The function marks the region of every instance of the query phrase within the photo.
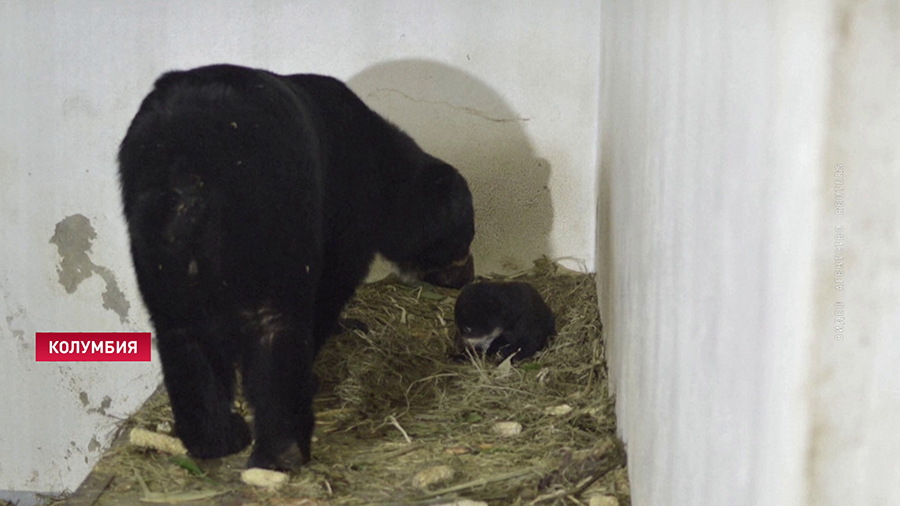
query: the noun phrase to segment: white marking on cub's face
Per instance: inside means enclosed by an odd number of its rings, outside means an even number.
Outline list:
[[[498,327],[488,334],[480,336],[467,336],[461,337],[466,345],[472,348],[480,351],[484,351],[488,349],[493,341],[502,334],[503,330],[502,328]]]

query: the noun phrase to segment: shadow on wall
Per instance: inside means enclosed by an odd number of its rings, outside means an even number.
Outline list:
[[[453,165],[466,177],[473,194],[476,216],[476,236],[472,247],[478,273],[511,272],[530,267],[534,259],[550,253],[548,239],[553,220],[553,207],[548,186],[550,166],[547,160],[536,157],[522,124],[530,119],[518,116],[497,92],[469,74],[437,62],[422,60],[399,60],[371,66],[346,82],[369,106],[412,136],[424,150]],[[374,268],[372,278],[381,277],[383,268]]]

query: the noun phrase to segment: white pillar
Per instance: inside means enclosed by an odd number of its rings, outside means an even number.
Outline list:
[[[900,499],[900,337],[900,228],[897,223],[900,149],[900,11],[892,1],[847,5],[843,2],[721,0],[708,3],[604,0],[602,11],[602,123],[598,226],[598,267],[601,301],[620,430],[628,446],[634,505],[710,505],[897,504]],[[835,340],[835,303],[845,306],[843,339]],[[835,240],[846,242],[843,266],[835,265]],[[842,189],[836,197],[834,182],[836,164],[843,164]],[[843,291],[835,291],[835,270],[842,270]],[[842,200],[846,214],[834,215],[835,200]],[[836,226],[844,226],[844,237],[835,239]]]

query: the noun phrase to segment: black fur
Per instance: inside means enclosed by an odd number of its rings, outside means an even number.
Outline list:
[[[455,319],[462,345],[480,349],[490,356],[497,354],[504,359],[515,353],[513,360],[522,360],[530,357],[546,346],[549,337],[556,333],[554,315],[536,289],[526,282],[482,282],[467,285],[458,296],[455,307]],[[493,335],[494,339],[489,342],[478,342]]]
[[[344,84],[332,78],[314,75],[281,75],[226,64],[164,74],[141,105],[121,145],[119,159],[124,208],[139,287],[155,327],[164,376],[174,412],[176,432],[194,457],[211,458],[238,452],[249,444],[252,436],[243,419],[232,410],[235,365],[240,365],[246,394],[254,410],[255,445],[248,466],[279,468],[279,458],[296,442],[303,459],[308,461],[314,421],[312,399],[318,386],[311,367],[318,350],[337,325],[339,313],[365,275],[376,251],[418,276],[436,276],[455,288],[473,279],[463,265],[472,263],[469,249],[474,233],[472,201],[466,181],[453,167],[423,152],[412,139],[369,109]]]

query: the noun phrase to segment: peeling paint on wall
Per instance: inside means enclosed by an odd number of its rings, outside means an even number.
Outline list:
[[[25,308],[15,300],[11,293],[5,287],[11,286],[9,281],[4,275],[3,282],[0,287],[4,287],[2,293],[3,302],[5,306],[5,316],[6,325],[15,343],[20,350],[27,353],[31,348],[31,344],[26,337],[26,331],[21,327],[28,319],[28,314]]]
[[[75,454],[79,454],[83,458],[87,459],[87,457],[82,449],[77,445],[75,441],[70,441],[69,446],[66,451],[66,455],[63,459],[68,460],[78,455]]]
[[[108,396],[104,396],[99,407],[100,408],[92,408],[87,410],[88,413],[98,413],[102,415],[106,416],[107,414],[106,410],[111,407],[112,399]]]
[[[79,392],[79,399],[82,405],[86,410],[87,413],[96,413],[107,416],[107,409],[111,407],[112,403],[111,397],[107,395],[103,397],[99,406],[95,408],[87,408],[90,404],[90,399],[87,392],[83,390]]]
[[[96,452],[100,450],[102,446],[99,441],[97,441],[96,437],[92,437],[92,438],[88,445],[88,450],[92,452]]]
[[[126,322],[130,307],[130,303],[120,289],[114,273],[107,267],[94,264],[88,254],[91,250],[91,241],[96,238],[96,233],[88,218],[80,214],[75,214],[65,218],[56,225],[54,234],[49,242],[57,246],[60,261],[57,270],[59,282],[69,294],[74,293],[81,282],[90,277],[95,273],[103,279],[106,285],[106,289],[102,295],[103,308],[114,311],[118,315],[122,323]]]
[[[6,317],[7,326],[13,338],[19,347],[23,351],[28,351],[29,347],[28,342],[25,338],[25,333],[23,330],[13,327],[14,317],[10,316]]]

